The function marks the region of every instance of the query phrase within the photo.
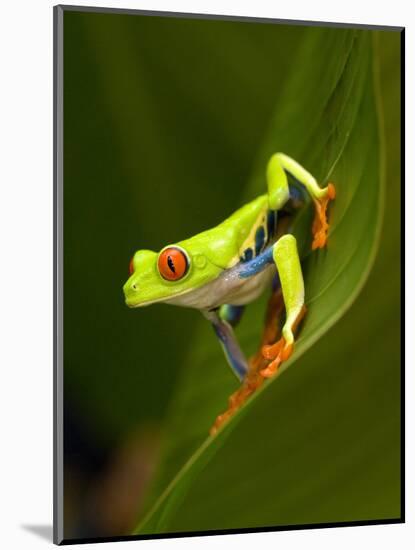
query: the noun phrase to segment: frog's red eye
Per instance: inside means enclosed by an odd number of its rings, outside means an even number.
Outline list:
[[[158,259],[158,269],[160,274],[165,280],[176,281],[182,278],[187,273],[189,265],[188,258],[185,252],[181,249],[177,247],[168,247],[161,252]]]
[[[132,257],[129,263],[129,275],[132,275],[134,271],[134,257]]]

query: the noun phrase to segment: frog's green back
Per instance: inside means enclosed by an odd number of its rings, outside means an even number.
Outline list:
[[[240,259],[243,249],[250,245],[254,238],[256,229],[263,220],[268,208],[268,196],[264,194],[245,205],[236,211],[227,219],[212,229],[203,232],[191,238],[177,243],[191,254],[196,255],[202,251],[213,264],[224,269],[231,267],[237,263]]]

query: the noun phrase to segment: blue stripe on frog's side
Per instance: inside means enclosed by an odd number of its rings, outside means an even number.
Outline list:
[[[240,257],[240,262],[245,263],[251,262],[252,260],[261,256],[264,251],[270,243],[274,240],[277,233],[278,225],[278,211],[271,210],[267,210],[262,223],[256,230],[253,243],[245,249]],[[297,182],[294,184],[289,184],[290,197],[287,204],[288,212],[281,210],[281,216],[287,215],[291,209],[298,209],[305,201],[305,193],[302,186]]]
[[[273,256],[273,246],[269,246],[265,251],[255,258],[248,262],[244,263],[243,268],[239,270],[238,276],[241,278],[248,278],[255,275],[261,271],[269,264],[274,263]]]

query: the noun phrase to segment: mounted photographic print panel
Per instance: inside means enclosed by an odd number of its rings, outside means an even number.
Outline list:
[[[55,465],[54,540],[59,544],[401,522],[403,518],[403,376],[401,312],[402,217],[401,140],[403,28],[60,6],[54,8],[55,26]]]

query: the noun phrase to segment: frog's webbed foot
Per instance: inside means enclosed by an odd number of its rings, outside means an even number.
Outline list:
[[[315,207],[315,215],[312,227],[313,238],[312,249],[322,248],[326,245],[327,239],[327,234],[329,226],[327,219],[327,207],[330,200],[334,200],[336,194],[334,185],[330,182],[326,188],[326,192],[324,196],[320,198],[315,197],[313,199]]]
[[[213,425],[210,430],[210,435],[214,435],[221,426],[235,414],[235,413],[243,404],[248,398],[259,386],[253,380],[249,380],[250,378],[248,373],[241,387],[229,397],[228,404],[228,409],[222,414],[218,415]]]
[[[287,360],[291,356],[293,349],[293,344],[287,344],[284,337],[282,337],[275,344],[266,346],[263,347],[263,357],[271,361],[266,367],[260,371],[262,376],[265,378],[269,378],[273,376],[277,371],[282,362]]]
[[[294,347],[294,342],[293,338],[290,338],[291,342],[283,335],[277,342],[271,345],[264,345],[262,348],[262,353],[265,359],[270,361],[265,368],[260,371],[260,375],[265,378],[269,378],[275,375],[282,362],[286,361],[292,354]],[[292,326],[289,330],[293,335],[296,332],[298,327],[306,312],[306,307],[303,305]],[[283,333],[285,328],[284,326]]]
[[[249,359],[249,369],[244,379],[240,388],[229,397],[227,410],[217,417],[210,431],[211,435],[215,434],[220,427],[229,419],[264,382],[264,378],[261,374],[261,370],[265,368],[269,362],[264,356],[262,352],[263,346],[270,344],[276,340],[280,334],[280,318],[284,309],[284,304],[281,289],[277,289],[271,296],[268,302],[267,310],[265,320],[265,326],[261,340],[261,344],[257,353]]]

